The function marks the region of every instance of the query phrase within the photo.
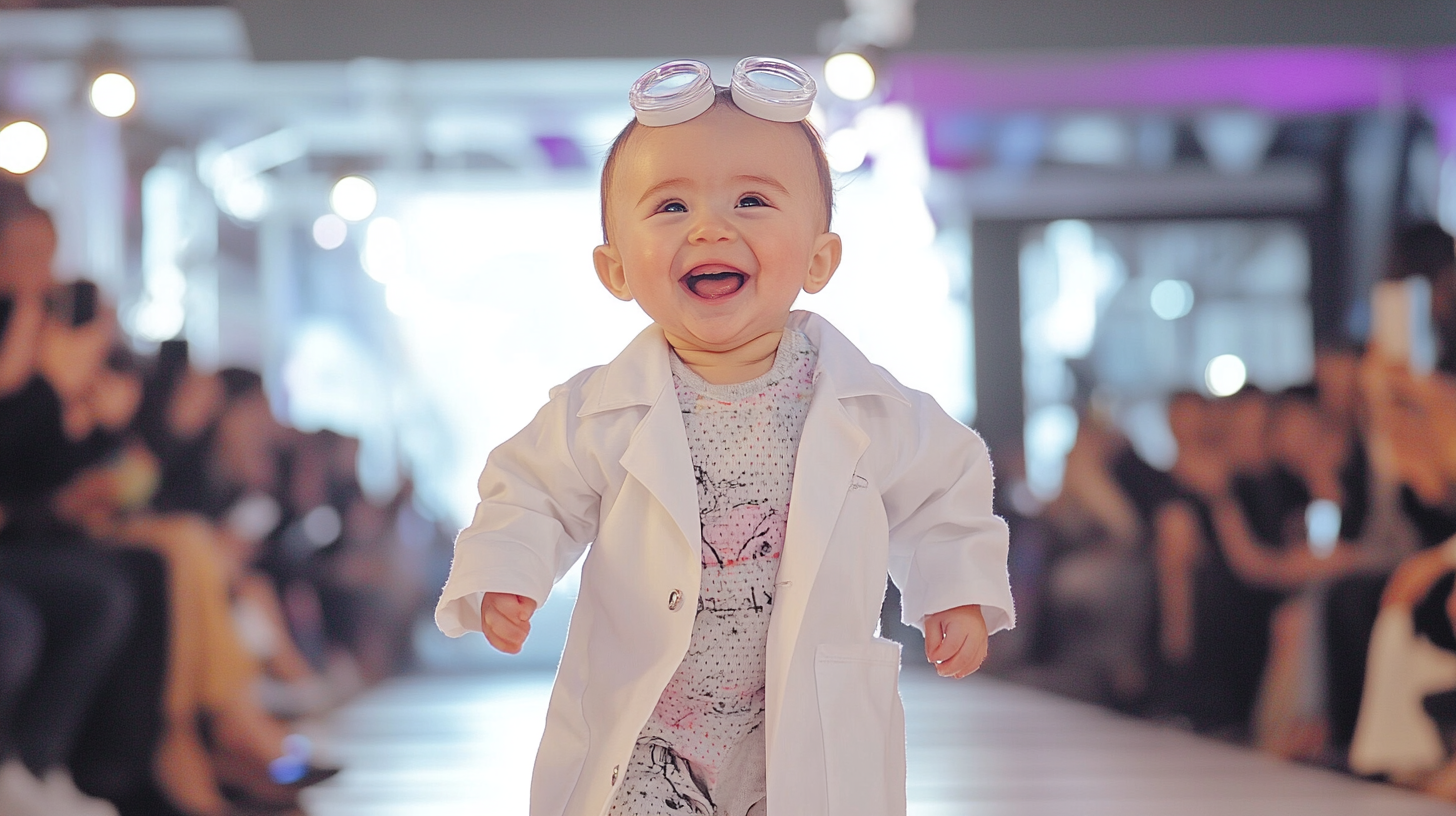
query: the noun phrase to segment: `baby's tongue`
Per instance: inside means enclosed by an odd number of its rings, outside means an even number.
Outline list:
[[[693,276],[689,282],[690,286],[695,293],[704,298],[718,298],[733,294],[743,285],[743,279],[741,274],[729,272]]]

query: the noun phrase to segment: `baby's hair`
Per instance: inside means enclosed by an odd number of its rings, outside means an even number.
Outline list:
[[[834,189],[822,137],[814,126],[806,120],[795,123],[807,140],[821,190],[824,215],[824,228],[827,233],[831,221],[834,202]],[[643,127],[634,117],[615,138],[609,147],[602,171],[600,192],[603,241],[608,242],[607,212],[608,194],[616,163],[622,149],[634,132]],[[734,102],[729,88],[718,88],[711,108],[727,107],[744,115],[751,115],[742,111]]]

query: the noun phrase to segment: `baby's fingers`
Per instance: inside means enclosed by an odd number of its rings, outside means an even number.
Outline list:
[[[505,611],[517,620],[524,622],[530,619],[537,607],[537,603],[533,599],[520,595],[508,595],[508,607]]]
[[[482,629],[488,641],[498,650],[512,654],[519,652],[530,630],[529,622],[518,620],[491,606],[487,606],[484,610],[482,618]]]
[[[939,617],[933,615],[926,618],[924,628],[925,655],[929,663],[936,664],[950,655],[952,651],[945,648],[945,634],[943,630],[943,623]]]
[[[937,673],[941,676],[961,679],[976,671],[984,661],[987,651],[986,644],[984,640],[977,643],[967,639],[959,650],[949,659],[937,665]]]
[[[944,626],[944,634],[936,653],[931,662],[936,665],[937,673],[943,676],[952,676],[955,672],[954,666],[958,665],[957,660],[963,656],[966,650],[967,635],[962,628],[950,624]]]

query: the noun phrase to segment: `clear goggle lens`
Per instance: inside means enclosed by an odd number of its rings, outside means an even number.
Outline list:
[[[801,121],[808,116],[817,91],[816,84],[810,75],[800,67],[784,60],[762,57],[749,57],[740,61],[734,69],[732,80],[732,92],[735,103],[746,112],[763,119],[780,122]]]
[[[766,120],[781,122],[801,121],[807,117],[817,91],[816,83],[803,68],[783,60],[761,57],[749,57],[740,61],[733,71],[731,90],[735,104],[747,113]],[[663,64],[647,72],[634,83],[629,93],[629,100],[640,124],[657,127],[675,125],[692,119],[710,108],[717,89],[705,64],[692,60],[678,60]]]
[[[650,126],[667,126],[684,122],[701,114],[711,106],[715,90],[708,65],[692,60],[677,60],[660,65],[647,72],[634,83],[629,93],[629,100],[640,123]]]

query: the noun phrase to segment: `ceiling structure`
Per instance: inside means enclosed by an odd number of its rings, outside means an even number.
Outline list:
[[[182,6],[233,5],[243,14],[255,58],[262,60],[346,60],[364,56],[397,59],[652,58],[666,54],[735,55],[754,53],[805,55],[825,50],[825,25],[846,15],[841,0],[736,0],[732,3],[673,0],[634,0],[610,3],[557,0],[237,0],[231,3],[165,0],[121,0],[112,6]],[[904,51],[927,53],[1245,45],[1359,45],[1395,47],[1456,44],[1456,0],[1015,0],[909,0],[917,23]],[[0,9],[96,7],[85,0],[0,0]]]
[[[745,0],[717,4],[637,0],[625,5],[556,0],[482,2],[478,0],[245,0],[185,9],[168,2],[131,3],[115,10],[71,2],[0,0],[0,110],[46,118],[59,127],[57,151],[84,150],[60,134],[78,109],[78,89],[102,57],[120,55],[141,90],[126,152],[146,164],[172,145],[216,153],[285,130],[287,150],[266,160],[254,156],[248,173],[287,177],[308,202],[340,172],[398,172],[410,178],[586,171],[627,115],[622,90],[653,59],[674,55],[768,53],[798,56],[815,72],[829,31],[851,6],[913,4],[916,27],[888,70],[888,100],[908,102],[927,117],[931,160],[939,166],[961,169],[1029,168],[1055,156],[1058,132],[1092,128],[1108,146],[1106,163],[1135,182],[1122,196],[1101,195],[1106,174],[1057,180],[1050,194],[1038,198],[1025,173],[988,173],[966,193],[980,212],[1025,213],[1063,205],[1085,181],[1091,199],[1166,209],[1168,194],[1196,209],[1225,207],[1230,198],[1285,210],[1322,195],[1317,161],[1255,176],[1194,162],[1189,178],[1167,174],[1186,155],[1193,111],[1231,107],[1256,112],[1251,138],[1260,157],[1274,143],[1269,119],[1423,105],[1437,122],[1441,146],[1456,150],[1456,47],[1456,6],[1456,0],[1116,0],[918,0]],[[859,108],[848,104],[831,127],[844,127]],[[1099,122],[1074,118],[1101,110]]]
[[[651,58],[665,55],[813,54],[833,45],[820,40],[825,24],[846,16],[842,0],[736,0],[732,3],[636,0],[626,3],[601,3],[576,0],[417,0],[408,4],[392,0],[236,0],[250,34],[256,59],[265,60],[345,59],[368,56],[402,59]],[[1020,50],[1282,44],[1412,46],[1456,43],[1456,0],[972,0],[971,0],[922,0],[914,5],[915,29],[904,50],[912,52],[974,52]]]
[[[678,55],[706,57],[717,72],[750,52],[789,56],[818,74],[848,7],[914,5],[915,29],[883,64],[886,90],[864,104],[826,98],[827,134],[871,126],[859,116],[884,102],[906,102],[922,119],[930,163],[945,171],[933,192],[941,221],[1132,217],[1151,212],[1184,216],[1315,212],[1340,185],[1349,202],[1351,277],[1366,280],[1378,272],[1384,221],[1399,186],[1410,109],[1425,109],[1447,154],[1456,149],[1456,0],[781,0],[592,2],[587,0],[237,0],[231,3],[119,3],[116,10],[79,2],[0,0],[0,117],[32,116],[51,132],[53,157],[31,187],[62,223],[62,266],[93,276],[124,303],[187,302],[186,334],[203,360],[248,362],[279,378],[288,338],[267,333],[245,348],[235,339],[295,324],[300,308],[308,224],[327,211],[330,188],[343,173],[368,173],[386,205],[421,192],[592,185],[596,158],[628,116],[624,89],[653,60]],[[101,67],[125,71],[137,84],[137,108],[124,120],[103,119],[85,103],[86,85]],[[190,237],[163,253],[145,239],[165,232],[141,223],[165,206]],[[1328,157],[1347,140],[1351,166],[1381,170],[1344,179]],[[1005,394],[1020,394],[1020,363],[1008,368]],[[1338,309],[1316,328],[1339,322]],[[185,273],[186,288],[167,284]]]

